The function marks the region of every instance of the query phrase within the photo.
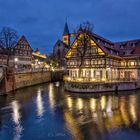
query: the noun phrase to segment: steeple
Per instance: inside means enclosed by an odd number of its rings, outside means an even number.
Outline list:
[[[65,36],[69,35],[69,30],[67,22],[66,21],[64,28],[63,36]]]
[[[62,39],[63,43],[64,43],[69,46],[70,46],[70,35],[68,25],[66,21],[64,28],[64,31],[62,37]]]

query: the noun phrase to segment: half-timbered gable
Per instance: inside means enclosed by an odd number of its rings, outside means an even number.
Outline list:
[[[28,57],[32,56],[32,49],[29,44],[25,37],[26,36],[22,36],[19,40],[15,47],[15,55],[20,56],[30,56]]]
[[[14,53],[15,53],[14,55],[15,59],[16,67],[20,69],[21,67],[21,69],[24,68],[31,67],[32,55],[32,49],[29,44],[25,37],[26,36],[22,36],[19,40],[14,48]]]

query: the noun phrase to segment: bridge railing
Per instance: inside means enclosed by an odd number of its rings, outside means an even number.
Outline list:
[[[23,73],[36,72],[40,72],[51,71],[49,69],[43,68],[45,69],[37,68],[35,69],[17,69],[16,68],[15,73]]]
[[[64,69],[62,68],[54,68],[56,69],[45,68],[41,69],[43,68],[32,68],[30,69],[15,69],[15,73],[23,73],[36,72],[40,72],[53,71],[51,72],[60,71],[64,71]]]

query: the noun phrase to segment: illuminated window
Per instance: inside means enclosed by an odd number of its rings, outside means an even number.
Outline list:
[[[122,61],[121,64],[121,66],[125,66],[125,62]]]
[[[97,60],[95,60],[95,64],[97,64]]]
[[[130,65],[133,66],[136,64],[132,61],[131,63],[130,61]]]
[[[94,64],[94,60],[92,60],[91,62],[92,66]]]
[[[102,64],[105,64],[105,62],[106,61],[102,60]]]
[[[98,64],[101,64],[101,60],[98,60]]]
[[[86,65],[89,65],[90,63],[89,59],[88,61],[87,59],[85,62]]]

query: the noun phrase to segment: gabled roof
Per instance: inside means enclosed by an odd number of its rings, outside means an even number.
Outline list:
[[[67,52],[66,55],[70,52],[69,51],[73,49],[74,44],[78,37],[81,33],[86,33],[95,43],[105,54],[109,54],[108,50],[100,45],[94,37],[92,33],[85,30],[81,30],[81,29],[77,32],[76,37],[71,46]]]
[[[119,50],[119,51],[123,53],[124,52],[125,52],[124,57],[127,53],[127,55],[140,55],[140,39],[136,39],[138,40],[131,40],[119,42],[115,42],[114,44],[115,48]],[[123,47],[124,48],[121,47],[122,45]]]
[[[108,54],[117,56],[119,55],[124,57],[125,56],[131,55],[132,56],[140,55],[140,39],[132,40],[125,41],[119,42],[113,42],[100,36],[96,34],[91,32],[87,32],[91,37],[102,49],[103,50]],[[119,46],[123,45],[125,46],[124,49],[120,49],[122,48]],[[132,45],[134,44],[135,46]]]
[[[25,43],[31,48],[29,49],[33,50],[27,40],[23,34],[15,46],[15,48],[18,44],[19,45],[23,43]]]

